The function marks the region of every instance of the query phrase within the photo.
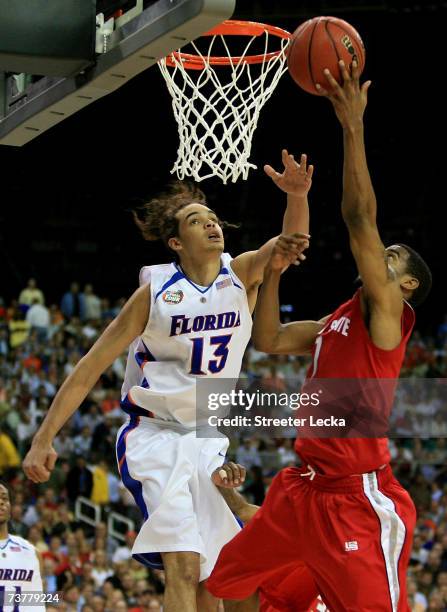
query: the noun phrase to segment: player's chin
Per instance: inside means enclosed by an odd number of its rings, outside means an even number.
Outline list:
[[[206,250],[209,252],[217,252],[222,253],[224,249],[224,241],[222,240],[216,241],[218,240],[214,241],[210,241],[206,243]]]

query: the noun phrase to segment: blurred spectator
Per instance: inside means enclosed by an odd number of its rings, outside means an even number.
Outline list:
[[[37,284],[35,278],[30,278],[27,283],[27,287],[20,292],[18,301],[20,305],[30,306],[34,303],[38,303],[43,305],[45,302],[44,296],[42,291],[37,288]]]
[[[10,319],[8,324],[9,334],[9,340],[11,348],[15,348],[23,344],[29,338],[30,324],[25,319],[24,314],[17,308],[15,308]]]
[[[85,312],[85,320],[100,320],[102,312],[101,311],[101,301],[99,297],[93,293],[93,286],[90,284],[86,284],[84,290]]]
[[[92,469],[93,477],[93,486],[91,496],[92,502],[101,505],[107,505],[110,501],[109,493],[108,472],[107,464],[103,459]]]
[[[50,323],[50,313],[48,309],[45,305],[34,298],[32,304],[26,314],[26,320],[31,327],[31,330],[35,330],[37,333],[37,338],[39,342],[45,342],[48,338]]]
[[[249,471],[247,475],[246,482],[243,489],[243,494],[247,496],[255,505],[261,505],[264,500],[265,496],[265,488],[262,469],[260,466],[253,465]]]
[[[280,461],[282,466],[295,465],[297,461],[297,457],[294,448],[294,440],[290,439],[285,439],[282,444],[278,449],[278,452],[280,456]]]
[[[96,550],[94,554],[92,576],[94,580],[97,587],[101,587],[107,578],[113,575],[113,570],[110,566],[108,561],[106,552],[103,550]]]
[[[76,463],[74,467],[69,470],[67,477],[67,494],[70,501],[74,504],[77,497],[82,496],[90,498],[93,485],[93,478],[91,470],[87,466],[85,457],[79,455],[76,459]]]
[[[92,442],[90,429],[86,425],[82,429],[81,433],[74,438],[74,446],[73,450],[76,455],[81,455],[84,457],[88,458]]]
[[[26,539],[28,532],[28,528],[23,521],[23,505],[19,503],[13,503],[11,506],[11,517],[9,523],[10,528],[10,532]]]
[[[16,447],[10,436],[4,431],[0,430],[0,476],[6,479],[11,476],[11,472],[20,466],[20,457]]]
[[[258,451],[256,446],[256,442],[247,438],[243,440],[243,445],[238,448],[236,452],[236,462],[242,465],[248,469],[254,466],[261,466],[261,459]]]
[[[132,549],[136,536],[137,535],[135,531],[128,531],[125,536],[125,544],[118,547],[113,555],[113,563],[119,563],[131,559],[132,555]]]
[[[70,284],[70,289],[63,295],[60,308],[63,314],[67,319],[71,319],[73,317],[77,317],[84,321],[85,317],[85,303],[84,294],[80,292],[80,288],[78,282],[74,282]]]

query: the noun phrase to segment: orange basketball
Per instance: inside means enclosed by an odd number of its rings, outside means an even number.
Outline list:
[[[288,70],[292,77],[299,86],[309,93],[319,95],[315,86],[317,82],[328,90],[329,84],[323,72],[325,68],[329,69],[336,80],[341,84],[342,80],[338,61],[343,60],[348,67],[355,58],[362,73],[365,63],[365,49],[361,38],[357,31],[347,22],[339,18],[322,16],[311,19],[300,25],[293,34],[288,51]]]

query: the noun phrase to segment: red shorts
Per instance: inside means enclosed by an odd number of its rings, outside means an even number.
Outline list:
[[[317,599],[315,599],[307,610],[307,612],[330,612],[323,602],[319,596]],[[285,612],[283,607],[282,609],[271,606],[266,599],[261,596],[259,612]],[[288,611],[291,608],[287,608]]]
[[[282,611],[299,612],[306,611],[319,592],[331,612],[409,612],[406,593],[406,573],[416,518],[415,507],[408,494],[393,476],[390,466],[374,472],[339,478],[329,477],[317,474],[311,479],[306,468],[288,468],[281,471],[274,479],[262,507],[240,533],[223,548],[213,572],[206,584],[212,595],[226,599],[245,599],[257,590],[264,593],[270,603]]]

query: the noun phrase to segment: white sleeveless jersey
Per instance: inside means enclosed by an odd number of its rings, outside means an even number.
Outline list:
[[[221,257],[221,269],[219,275],[209,287],[200,287],[191,282],[176,263],[143,267],[140,273],[140,285],[151,283],[151,301],[150,316],[143,334],[130,345],[122,394],[121,406],[129,414],[154,417],[157,422],[188,427],[194,427],[196,423],[196,380],[203,377],[237,379],[240,373],[242,358],[251,335],[252,321],[244,286],[231,269],[231,257],[225,253]]]
[[[21,606],[15,607],[6,603],[5,594],[10,592],[18,594],[32,592],[37,593],[42,591],[42,579],[40,573],[39,561],[34,546],[26,540],[18,536],[8,534],[8,539],[0,541],[0,609],[3,612],[10,612],[23,609]],[[45,611],[45,605],[33,605],[32,610],[38,612]]]

